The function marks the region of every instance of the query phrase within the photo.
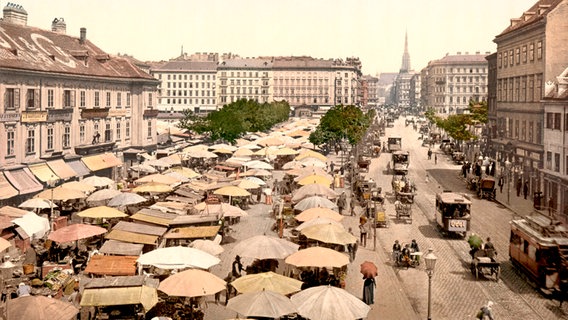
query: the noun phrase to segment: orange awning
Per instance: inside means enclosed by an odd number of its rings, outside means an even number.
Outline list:
[[[61,178],[55,173],[55,172],[50,169],[46,163],[38,163],[36,164],[32,164],[28,165],[28,167],[33,174],[41,181],[43,182],[47,182],[51,180],[57,180]]]
[[[63,159],[60,159],[56,160],[48,161],[47,164],[51,170],[53,170],[57,175],[58,176],[63,179],[68,179],[77,176],[77,172],[75,172]]]
[[[97,171],[114,167],[122,165],[122,163],[114,154],[110,153],[106,153],[105,154],[101,154],[90,156],[84,157],[80,160],[87,166],[87,168],[92,171]]]
[[[0,200],[2,200],[10,198],[18,195],[19,194],[18,190],[13,187],[6,178],[2,172],[0,172]]]

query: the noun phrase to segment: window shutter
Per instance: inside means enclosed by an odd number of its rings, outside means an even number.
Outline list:
[[[20,105],[20,89],[16,88],[14,90],[14,107],[15,109],[19,109]]]
[[[70,105],[71,107],[75,107],[76,103],[75,98],[75,92],[74,90],[70,90]]]
[[[40,105],[40,98],[39,100],[40,94],[40,90],[38,89],[34,89],[34,95],[33,99],[34,103],[34,109],[39,109]]]

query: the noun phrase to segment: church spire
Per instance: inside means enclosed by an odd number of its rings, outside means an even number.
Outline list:
[[[410,60],[410,56],[408,52],[408,36],[406,31],[405,36],[405,42],[404,51],[402,59],[402,63],[400,71],[400,73],[406,73],[410,71],[411,69]]]

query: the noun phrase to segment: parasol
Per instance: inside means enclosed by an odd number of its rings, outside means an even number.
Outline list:
[[[107,232],[107,229],[96,226],[84,224],[73,224],[52,232],[48,235],[48,239],[60,243],[71,242],[103,234]]]
[[[30,295],[28,296],[24,296],[14,299],[8,299],[6,307],[8,320],[19,320],[24,319],[28,320],[71,319],[75,317],[80,311],[70,303],[59,300],[61,299],[50,298],[40,295]]]
[[[231,285],[240,293],[257,292],[265,290],[269,290],[275,292],[285,295],[291,294],[301,290],[302,282],[298,280],[272,272],[264,272],[262,273],[245,275],[238,278],[231,282]]]
[[[296,308],[289,298],[279,293],[266,290],[256,292],[252,292],[241,294],[233,298],[228,301],[227,308],[233,310],[246,317],[278,318],[285,315],[298,312]]]
[[[18,206],[19,208],[38,209],[48,209],[52,207],[55,208],[58,206],[49,200],[40,198],[32,198],[23,202],[19,205]]]
[[[378,271],[377,267],[374,263],[369,261],[364,261],[360,266],[360,271],[362,274],[364,278],[373,278],[377,276],[378,275]]]
[[[182,272],[177,273],[167,278],[160,283],[158,289],[170,296],[191,297],[196,297],[200,296],[211,295],[226,289],[226,282],[220,278],[206,271],[195,269],[189,269]]]
[[[108,206],[116,207],[123,206],[131,205],[141,203],[147,201],[147,199],[135,193],[132,193],[124,192],[114,197],[108,202]]]
[[[76,215],[82,218],[107,218],[105,219],[120,218],[127,217],[128,215],[114,208],[109,207],[105,206],[98,206],[81,211]]]
[[[353,320],[366,318],[371,308],[361,300],[345,290],[340,288],[326,285],[326,286],[311,287],[293,295],[291,299],[298,309],[298,314],[305,318],[323,320]]]

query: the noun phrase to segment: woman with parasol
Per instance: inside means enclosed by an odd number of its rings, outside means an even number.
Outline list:
[[[376,284],[375,278],[378,274],[377,268],[374,263],[369,261],[365,261],[361,266],[360,272],[362,273],[364,281],[363,292],[363,301],[368,305],[374,304],[374,295],[375,297],[374,291]]]

